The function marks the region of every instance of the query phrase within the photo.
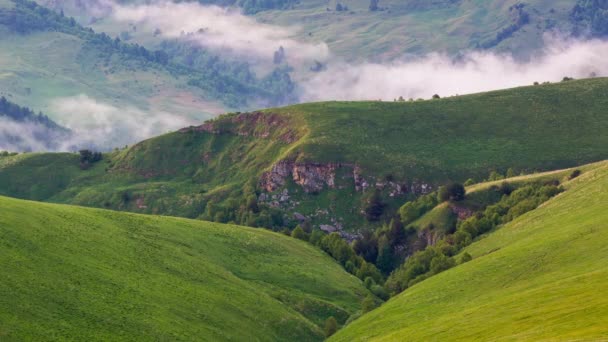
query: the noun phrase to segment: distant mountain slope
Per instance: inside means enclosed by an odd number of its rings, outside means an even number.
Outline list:
[[[147,112],[151,117],[167,113],[186,119],[204,120],[231,108],[250,108],[253,104],[276,105],[292,100],[293,85],[287,72],[280,68],[264,77],[258,77],[246,62],[230,62],[206,51],[185,45],[174,46],[168,43],[165,51],[147,49],[140,45],[129,43],[103,33],[96,33],[89,28],[82,27],[73,19],[26,0],[0,1],[0,79],[1,95],[10,96],[18,102],[33,108],[42,109],[52,117],[59,118],[62,114],[56,107],[56,101],[84,94],[104,105],[110,105],[120,108],[135,108]]]
[[[2,340],[181,340],[208,340],[311,341],[323,339],[322,324],[331,315],[343,323],[359,306],[367,291],[359,280],[348,274],[328,256],[304,242],[267,231],[173,218],[145,216],[67,206],[37,203],[0,197],[0,246],[0,335]]]
[[[581,1],[571,0],[494,0],[482,1],[436,0],[432,1],[422,0],[356,0],[340,1],[303,0],[286,9],[260,12],[256,15],[262,21],[277,24],[300,25],[302,29],[299,37],[306,40],[327,42],[333,52],[345,58],[357,60],[362,58],[389,59],[399,58],[409,54],[418,55],[433,52],[444,52],[455,56],[465,50],[479,48],[512,53],[518,57],[528,57],[537,49],[543,46],[543,34],[553,31],[572,32],[574,25],[570,18],[574,6]],[[370,4],[375,2],[378,10],[370,11]]]
[[[9,196],[141,212],[182,216],[280,229],[297,224],[299,220],[310,220],[314,226],[350,231],[377,223],[365,221],[363,211],[377,192],[385,205],[380,220],[389,219],[406,200],[427,192],[450,180],[463,182],[471,177],[481,181],[494,169],[503,173],[510,167],[517,173],[564,168],[607,158],[608,130],[608,79],[590,79],[418,102],[335,102],[306,104],[257,112],[226,115],[198,127],[191,127],[139,143],[127,149],[104,155],[104,160],[84,172],[78,168],[78,156],[67,154],[32,154],[0,159],[0,193]]]
[[[447,0],[281,0],[256,1],[234,0],[197,0],[191,2],[207,5],[232,6],[240,7],[244,14],[253,15],[259,22],[280,26],[297,28],[293,37],[302,42],[327,43],[333,55],[349,61],[389,61],[436,52],[458,57],[468,50],[477,49],[513,54],[517,58],[526,59],[534,55],[544,46],[547,34],[557,33],[561,37],[572,35],[582,38],[607,36],[606,4],[601,1],[587,0],[499,0],[477,1]],[[55,9],[64,8],[74,16],[86,16],[87,9],[104,3],[95,1],[44,0],[40,2]],[[138,37],[142,32],[132,32],[125,22],[121,24],[109,19],[109,23],[100,26],[95,19],[82,21],[103,30],[109,30],[116,33],[126,32]],[[122,4],[142,4],[136,1],[121,1]],[[151,44],[149,37],[140,41]],[[287,54],[298,53],[287,48]]]
[[[585,171],[582,176],[564,184],[567,190],[535,210],[509,223],[464,250],[473,256],[473,260],[442,273],[413,286],[381,307],[365,315],[340,331],[330,341],[354,341],[365,340],[384,341],[459,340],[602,340],[608,339],[608,300],[599,289],[608,287],[607,249],[608,235],[608,213],[605,209],[608,202],[608,163],[602,162]]]
[[[71,134],[67,129],[58,125],[41,112],[37,114],[28,108],[20,106],[7,100],[3,95],[0,99],[0,151],[7,151],[12,152],[16,151],[49,150],[55,150],[67,144]]]
[[[209,112],[221,112],[224,107],[205,95],[204,91],[186,85],[184,79],[174,75],[162,65],[120,52],[109,37],[105,36],[110,43],[98,40],[96,44],[91,44],[96,35],[72,22],[68,19],[23,2],[17,3],[7,0],[0,3],[0,57],[2,63],[0,70],[0,85],[4,96],[12,95],[13,100],[28,107],[40,109],[56,118],[61,115],[53,106],[54,100],[85,94],[99,101],[122,107],[136,107],[152,112],[165,111],[182,113],[186,117],[203,118],[210,117]]]

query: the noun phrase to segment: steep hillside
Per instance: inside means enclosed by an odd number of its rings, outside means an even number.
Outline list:
[[[602,340],[608,338],[608,321],[607,300],[598,289],[607,287],[608,271],[606,264],[608,233],[606,226],[608,215],[605,209],[608,198],[608,163],[604,162],[587,167],[581,176],[565,183],[566,191],[547,202],[539,208],[516,219],[468,247],[465,251],[473,256],[473,260],[432,277],[411,287],[379,308],[365,315],[336,334],[331,340],[338,341],[375,340],[392,341],[437,339],[442,340]]]
[[[267,231],[173,218],[147,216],[60,205],[37,203],[0,197],[0,278],[0,339],[5,340],[199,340],[257,340],[264,341],[323,340],[322,325],[330,315],[343,322],[360,307],[360,300],[368,294],[359,280],[349,275],[329,257],[306,243]]]
[[[569,167],[606,158],[608,119],[605,109],[608,105],[608,79],[590,79],[427,101],[399,103],[377,102],[339,102],[306,104],[257,112],[226,115],[197,127],[193,127],[145,141],[124,150],[104,155],[104,160],[84,171],[78,170],[78,156],[67,154],[56,156],[64,161],[51,162],[55,155],[32,154],[0,159],[0,191],[3,195],[150,213],[158,213],[259,226],[280,228],[308,220],[318,227],[322,225],[328,230],[343,229],[350,231],[365,225],[363,212],[376,192],[382,199],[385,211],[371,220],[389,218],[405,200],[427,192],[448,181],[463,181],[471,177],[482,181],[493,169],[503,173],[510,167],[518,173]],[[58,185],[52,175],[65,180]],[[41,172],[52,164],[52,170]]]

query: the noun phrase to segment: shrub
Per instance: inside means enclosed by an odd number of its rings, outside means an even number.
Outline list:
[[[325,323],[325,329],[324,327],[325,336],[328,337],[332,336],[337,331],[337,327],[338,328],[336,319],[332,316],[328,318]]]
[[[511,178],[516,176],[516,174],[513,168],[509,168],[507,171],[506,176],[506,178]]]
[[[317,229],[312,232],[309,239],[309,243],[310,243],[313,245],[318,246],[323,237],[326,235],[323,231]]]
[[[437,274],[449,269],[455,266],[455,262],[454,259],[442,254],[440,254],[436,256],[431,260],[431,264],[430,266],[432,275],[433,274]]]
[[[582,170],[577,169],[575,170],[573,170],[569,176],[568,179],[571,180],[578,177],[579,175],[580,177],[581,171]]]
[[[309,239],[309,237],[299,225],[291,232],[291,237],[301,240],[306,241],[310,240]]]
[[[466,252],[461,256],[460,263],[461,264],[463,264],[472,260],[472,256],[468,253]]]
[[[504,176],[503,176],[499,173],[496,171],[492,171],[489,176],[488,181],[494,181],[504,179]]]
[[[509,195],[515,190],[513,186],[509,183],[505,181],[504,182],[503,181],[498,189],[498,191],[504,195]]]
[[[449,200],[456,201],[460,201],[464,199],[465,195],[465,189],[463,185],[459,183],[451,183],[446,186],[440,187],[438,191],[438,201],[443,202]]]
[[[365,214],[367,221],[377,221],[382,216],[384,209],[385,205],[382,201],[379,191],[374,191],[371,197],[367,201],[367,203],[364,209]]]
[[[374,299],[372,295],[368,295],[362,302],[362,313],[366,313],[376,308],[376,304]]]
[[[383,300],[387,300],[391,297],[390,296],[384,287],[380,285],[373,285],[370,290],[374,295]]]

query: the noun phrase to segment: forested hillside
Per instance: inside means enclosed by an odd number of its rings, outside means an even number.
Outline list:
[[[604,162],[581,168],[584,173],[561,184],[566,190],[534,210],[487,233],[455,257],[460,265],[452,264],[450,269],[413,285],[401,294],[347,326],[329,340],[338,341],[355,341],[370,340],[393,341],[438,339],[442,340],[497,339],[530,340],[605,340],[608,336],[608,314],[605,297],[597,289],[607,286],[606,249],[607,233],[605,204],[608,199],[608,164]]]
[[[65,128],[58,125],[41,112],[37,114],[27,107],[22,107],[9,101],[3,96],[0,99],[0,151],[32,151],[33,149],[42,150],[54,150],[69,143],[71,133]]]

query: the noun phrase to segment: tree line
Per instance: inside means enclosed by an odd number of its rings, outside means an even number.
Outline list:
[[[174,75],[185,76],[189,85],[202,89],[232,108],[246,107],[249,101],[253,100],[265,102],[268,107],[295,102],[295,86],[290,76],[291,69],[285,65],[279,65],[266,77],[258,78],[252,70],[249,63],[228,60],[201,47],[176,39],[163,42],[159,50],[150,50],[136,43],[128,43],[117,37],[113,38],[105,33],[97,33],[78,24],[75,20],[58,13],[29,0],[12,0],[15,4],[15,8],[8,10],[0,10],[0,24],[4,25],[16,33],[23,34],[39,31],[60,32],[76,36],[84,40],[83,52],[92,51],[96,57],[115,62],[114,55],[122,56],[118,60],[124,66],[135,63],[141,68],[156,67],[164,70]]]

